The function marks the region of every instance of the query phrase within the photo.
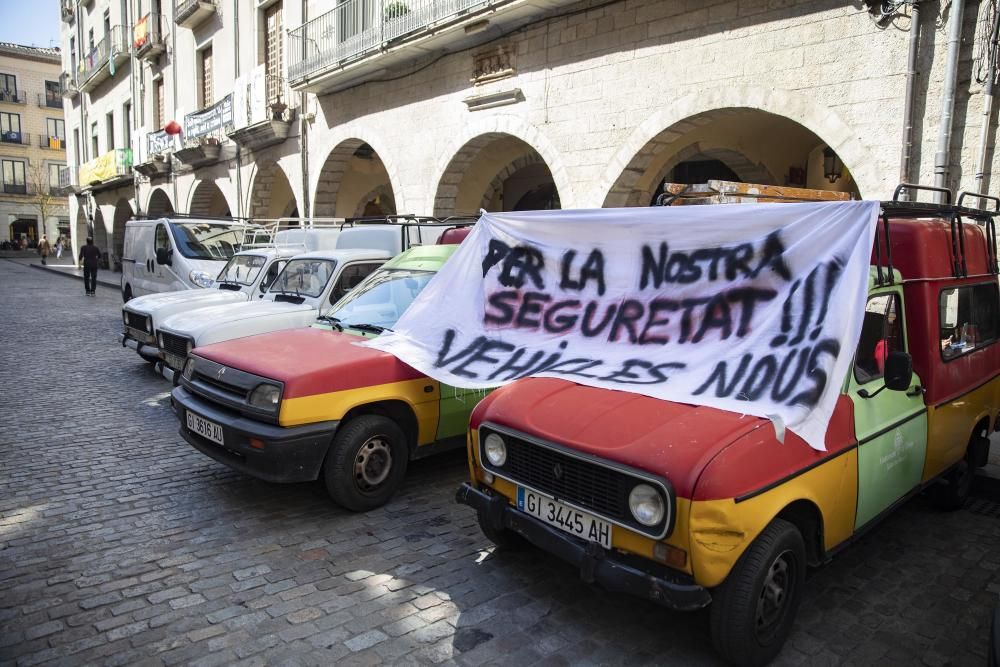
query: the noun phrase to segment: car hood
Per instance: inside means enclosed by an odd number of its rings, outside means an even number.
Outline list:
[[[126,310],[153,317],[154,323],[159,322],[173,314],[194,308],[200,308],[213,305],[232,303],[241,303],[247,301],[247,295],[241,291],[217,289],[196,289],[152,294],[135,298],[129,301],[125,306]]]
[[[390,354],[358,345],[364,339],[359,336],[337,332],[321,328],[304,328],[257,335],[218,343],[197,348],[196,355],[224,365],[284,383],[283,398],[290,399],[420,378],[422,374]]]
[[[739,497],[832,456],[854,444],[853,415],[848,397],[839,400],[827,434],[827,452],[817,451],[789,431],[782,442],[778,441],[770,420],[713,408],[657,399],[637,394],[585,386],[559,379],[528,378],[494,392],[481,416],[482,421],[505,426],[546,441],[656,474],[670,481],[679,497],[698,499]],[[709,479],[700,479],[707,466],[713,469]]]
[[[179,335],[189,336],[197,340],[201,334],[216,326],[271,316],[277,316],[315,312],[314,308],[307,303],[297,304],[286,302],[264,301],[252,301],[248,302],[228,303],[199,308],[195,311],[178,313],[163,321],[159,329]]]

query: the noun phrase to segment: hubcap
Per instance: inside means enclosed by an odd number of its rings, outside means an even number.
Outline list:
[[[784,551],[772,562],[764,581],[760,596],[757,603],[756,624],[756,634],[759,641],[765,644],[770,642],[784,617],[787,606],[795,585],[795,563],[794,556],[791,551]]]
[[[354,468],[354,476],[359,489],[365,492],[370,492],[384,482],[391,472],[392,464],[392,456],[390,447],[384,436],[373,436],[364,443],[357,452]]]

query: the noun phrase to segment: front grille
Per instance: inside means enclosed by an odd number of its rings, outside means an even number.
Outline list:
[[[235,400],[244,401],[247,397],[247,390],[235,385],[228,383],[217,377],[195,371],[195,379],[199,382],[212,386],[218,390],[232,395]]]
[[[144,335],[148,335],[147,323],[149,318],[145,315],[140,314],[125,310],[127,321],[127,326],[138,331],[143,332]]]
[[[544,447],[537,446],[517,438],[506,437],[508,457],[503,469],[505,474],[517,481],[558,498],[563,499],[617,520],[627,520],[629,516],[627,500],[629,493],[636,482],[615,470],[597,465]],[[554,471],[557,465],[561,468],[560,478],[556,478]]]
[[[188,347],[190,339],[166,332],[161,332],[161,349],[165,352],[182,358],[186,358],[188,351]]]
[[[671,527],[672,517],[659,525],[650,527],[638,523],[629,511],[628,498],[631,491],[638,483],[646,483],[665,491],[668,484],[615,467],[562,452],[557,448],[528,440],[504,429],[496,432],[504,438],[507,446],[507,460],[501,468],[493,467],[480,451],[481,461],[487,469],[514,482],[547,494],[559,500],[567,502],[643,533],[659,537]],[[672,513],[673,496],[668,492],[664,499],[668,508],[668,518]],[[480,429],[480,447],[491,429],[488,425]]]

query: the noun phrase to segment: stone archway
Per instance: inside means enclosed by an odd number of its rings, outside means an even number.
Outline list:
[[[231,209],[222,191],[215,182],[206,180],[197,182],[192,190],[188,208],[189,214],[193,216],[220,217],[231,217]]]
[[[125,232],[125,227],[127,223],[133,216],[133,211],[128,199],[123,198],[118,200],[115,206],[112,230],[112,245],[113,265],[120,269],[120,262],[123,255]]]
[[[151,218],[162,217],[175,211],[174,207],[167,194],[163,189],[157,188],[151,192],[146,209],[146,217]]]
[[[455,153],[445,168],[437,184],[434,206],[434,215],[474,215],[481,209],[500,211],[514,210],[527,192],[543,188],[555,193],[551,207],[559,207],[559,191],[549,167],[544,158],[533,146],[513,135],[495,132],[480,135],[470,140]]]
[[[372,210],[371,204],[378,198],[376,206],[384,215],[396,213],[396,199],[388,171],[379,154],[370,144],[358,138],[350,138],[341,142],[330,152],[321,169],[316,187],[313,211],[316,216],[322,218],[346,218]]]
[[[277,162],[259,163],[253,175],[250,191],[248,211],[251,218],[255,220],[271,220],[286,217],[298,217],[299,208],[289,180],[283,170]]]
[[[831,110],[798,93],[780,90],[733,86],[707,90],[674,101],[649,117],[630,134],[610,162],[594,193],[603,199],[585,201],[584,206],[629,206],[648,204],[658,184],[680,160],[676,159],[683,150],[693,150],[693,154],[740,154],[736,171],[752,169],[746,180],[769,174],[772,182],[781,185],[799,185],[859,193],[884,190],[892,176],[879,170],[878,164],[854,131]],[[831,187],[822,177],[822,164],[816,160],[816,148],[831,147],[845,164],[845,177]],[[805,183],[796,182],[801,174],[800,170],[807,172]]]

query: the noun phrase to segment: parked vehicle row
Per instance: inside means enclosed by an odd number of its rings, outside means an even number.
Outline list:
[[[1000,304],[995,216],[1000,214],[1000,198],[990,211],[963,206],[964,198],[941,205],[900,201],[901,191],[919,186],[900,186],[893,200],[883,202],[869,274],[862,332],[827,431],[825,452],[814,449],[790,432],[781,443],[766,419],[546,378],[525,378],[492,392],[451,387],[428,377],[388,353],[354,344],[390,329],[456,249],[469,227],[448,229],[435,244],[366,255],[349,255],[339,244],[353,229],[341,231],[337,248],[295,255],[265,287],[260,276],[272,258],[242,259],[235,274],[220,273],[219,282],[235,281],[264,297],[177,312],[145,326],[142,346],[153,348],[176,374],[172,400],[183,438],[198,451],[245,474],[274,483],[322,479],[332,500],[350,510],[367,511],[385,504],[403,481],[409,459],[466,444],[471,478],[457,490],[457,500],[475,509],[482,533],[502,550],[534,545],[578,567],[582,579],[683,612],[709,607],[712,640],[719,653],[732,664],[764,665],[776,656],[791,631],[809,567],[822,565],[913,495],[924,490],[942,509],[960,508],[970,493],[973,471],[987,462],[990,433],[1000,429]],[[126,335],[138,339],[139,332],[125,313]]]

